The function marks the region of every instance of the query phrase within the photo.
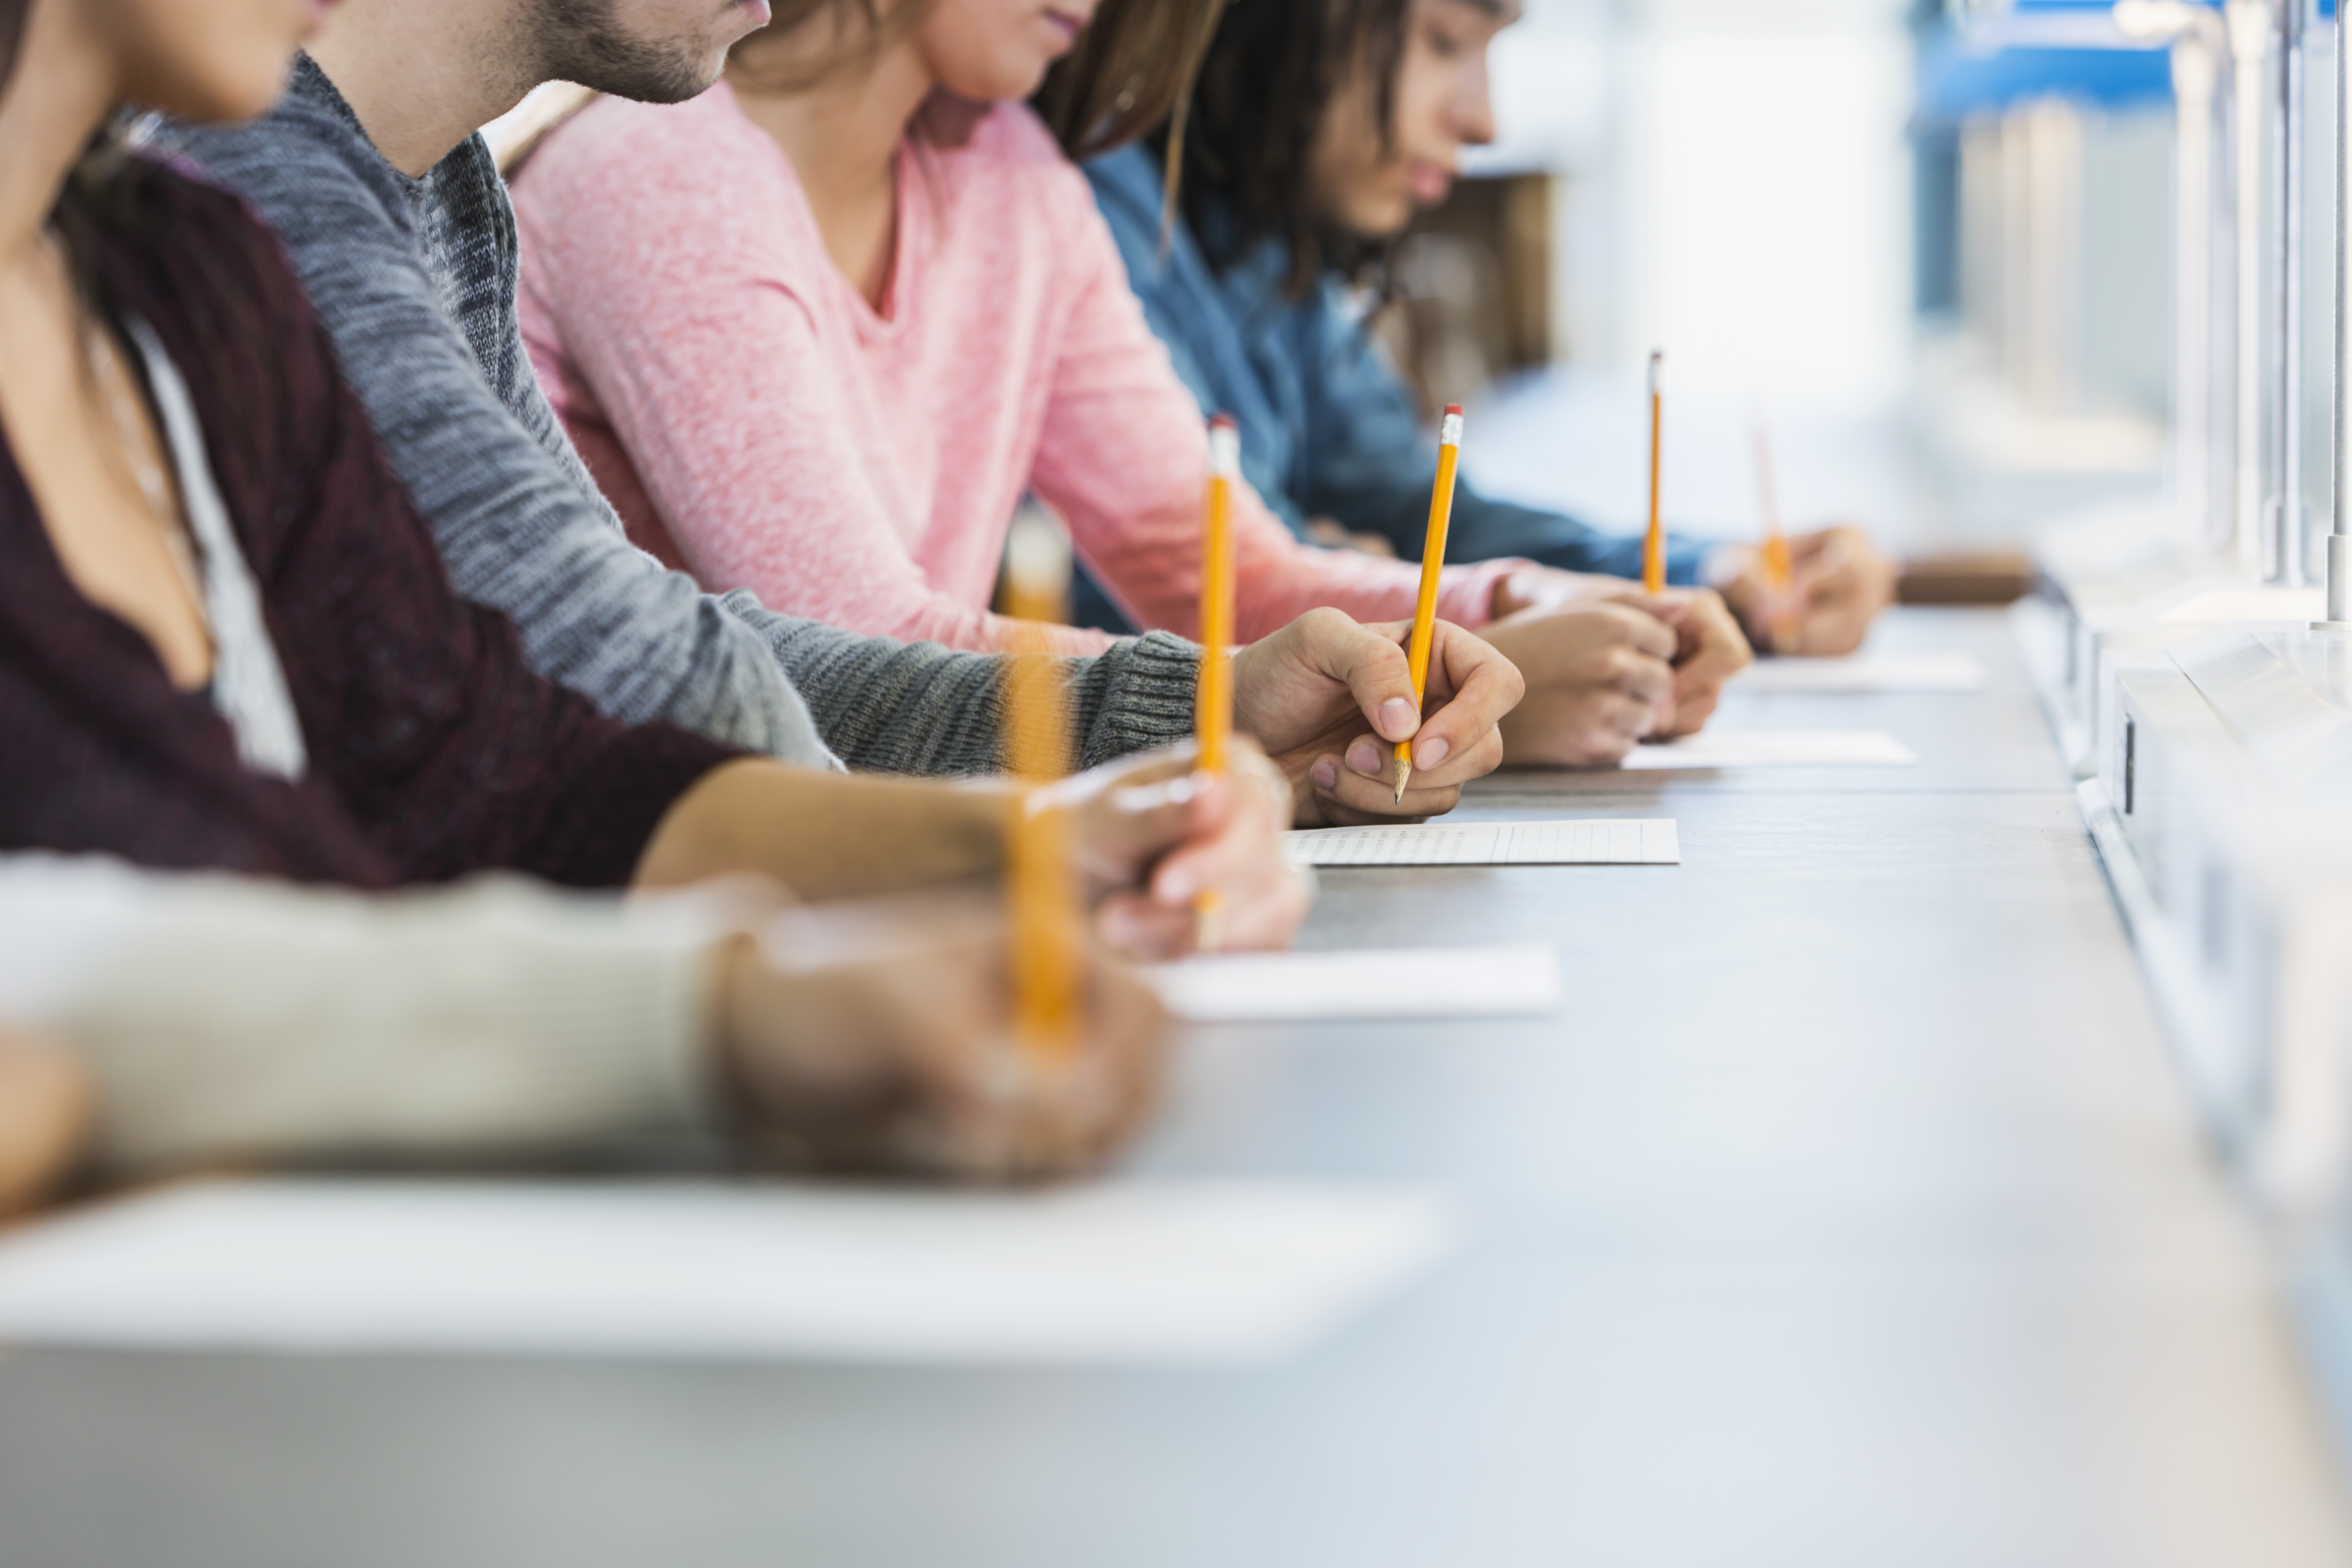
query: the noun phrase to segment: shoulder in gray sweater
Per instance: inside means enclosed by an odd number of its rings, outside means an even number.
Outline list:
[[[979,773],[999,768],[1003,659],[856,634],[767,611],[746,591],[714,596],[632,546],[542,396],[521,343],[516,310],[518,245],[511,206],[487,145],[474,136],[417,181],[383,159],[331,80],[304,57],[279,107],[262,121],[234,127],[167,126],[161,137],[248,199],[282,237],[390,458],[429,524],[459,594],[514,621],[534,668],[628,722],[663,720],[794,763],[829,766],[834,752],[856,768],[918,773]],[[1182,639],[1154,633],[1070,666],[1083,765],[1189,735],[1200,650]]]

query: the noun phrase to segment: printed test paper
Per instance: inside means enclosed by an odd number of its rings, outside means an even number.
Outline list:
[[[1982,662],[1969,654],[1947,651],[1906,654],[1865,654],[1842,658],[1761,658],[1732,679],[1730,690],[1755,693],[1814,693],[1969,692],[1982,689],[1988,675]]]
[[[1671,742],[1637,746],[1619,765],[1629,772],[1779,766],[1911,765],[1919,761],[1915,753],[1890,735],[1879,731],[1708,731]]]
[[[1351,950],[1214,954],[1142,969],[1174,1017],[1194,1023],[1289,1022],[1550,1016],[1561,1006],[1562,988],[1555,956],[1548,946],[1528,945]]]
[[[953,1192],[796,1183],[282,1180],[187,1184],[22,1227],[0,1239],[0,1342],[322,1353],[469,1353],[970,1365],[1266,1363],[1300,1352],[1434,1266],[1451,1247],[1452,1219],[1442,1200],[1418,1190],[1268,1180],[1112,1183],[1033,1191]]]
[[[1320,867],[1490,865],[1679,865],[1678,837],[1675,819],[1591,819],[1528,822],[1438,822],[1423,825],[1391,825],[1294,831],[1286,834],[1286,849],[1294,863]]]

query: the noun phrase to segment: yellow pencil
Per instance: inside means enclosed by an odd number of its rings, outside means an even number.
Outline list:
[[[1782,528],[1779,512],[1769,431],[1760,407],[1753,416],[1753,439],[1764,532],[1760,550],[1761,563],[1768,588],[1771,595],[1770,633],[1775,648],[1791,644],[1794,629],[1789,595],[1792,573],[1789,543]]]
[[[1439,457],[1424,542],[1423,565],[1409,650],[1409,669],[1417,710],[1425,690],[1427,670],[1433,644],[1436,605],[1453,501],[1464,417],[1460,405],[1447,404],[1441,425]],[[1412,742],[1408,739],[1394,744],[1395,801],[1401,805],[1412,768]]]
[[[1650,458],[1648,525],[1643,548],[1643,584],[1645,592],[1654,595],[1664,589],[1666,544],[1660,506],[1662,401],[1661,383],[1663,353],[1654,350],[1648,363],[1648,381],[1650,409]]]
[[[1061,812],[1039,808],[1035,791],[1068,772],[1068,729],[1066,697],[1045,624],[1066,620],[1070,566],[1069,542],[1054,520],[1035,508],[1024,508],[1015,520],[1007,554],[1008,611],[1020,622],[1008,670],[1005,729],[1008,766],[1022,784],[1009,848],[1008,888],[1015,1039],[1031,1059],[1060,1060],[1077,1046],[1082,1024],[1082,914],[1066,819]]]
[[[1208,440],[1210,462],[1204,511],[1199,631],[1204,650],[1195,698],[1199,771],[1221,777],[1228,772],[1233,698],[1230,649],[1234,640],[1234,571],[1230,525],[1232,489],[1239,475],[1238,429],[1232,416],[1221,413],[1209,421]],[[1221,889],[1208,889],[1197,893],[1194,902],[1196,948],[1212,952],[1221,947],[1223,902]]]

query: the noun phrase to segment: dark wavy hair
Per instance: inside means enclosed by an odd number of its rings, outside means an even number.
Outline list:
[[[1309,184],[1309,158],[1332,98],[1358,68],[1366,71],[1375,87],[1374,116],[1384,148],[1392,142],[1396,83],[1404,51],[1409,0],[1231,0],[1200,64],[1189,115],[1154,127],[1148,139],[1167,161],[1173,199],[1213,268],[1223,270],[1269,237],[1286,241],[1291,256],[1290,289],[1302,295],[1327,272],[1337,271],[1360,282],[1383,283],[1392,239],[1370,239],[1344,231],[1317,212]]]

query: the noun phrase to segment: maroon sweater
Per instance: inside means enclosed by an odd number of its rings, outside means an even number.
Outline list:
[[[531,672],[507,620],[456,598],[427,530],[392,473],[277,240],[235,198],[160,163],[136,159],[87,247],[103,296],[152,326],[191,388],[218,486],[258,586],[310,753],[307,777],[292,784],[243,768],[230,731],[205,697],[175,691],[142,635],[80,595],[65,574],[0,431],[0,847],[110,852],[135,862],[383,887],[503,867],[577,887],[624,884],[656,824],[677,796],[735,752],[668,725],[624,726]]]

